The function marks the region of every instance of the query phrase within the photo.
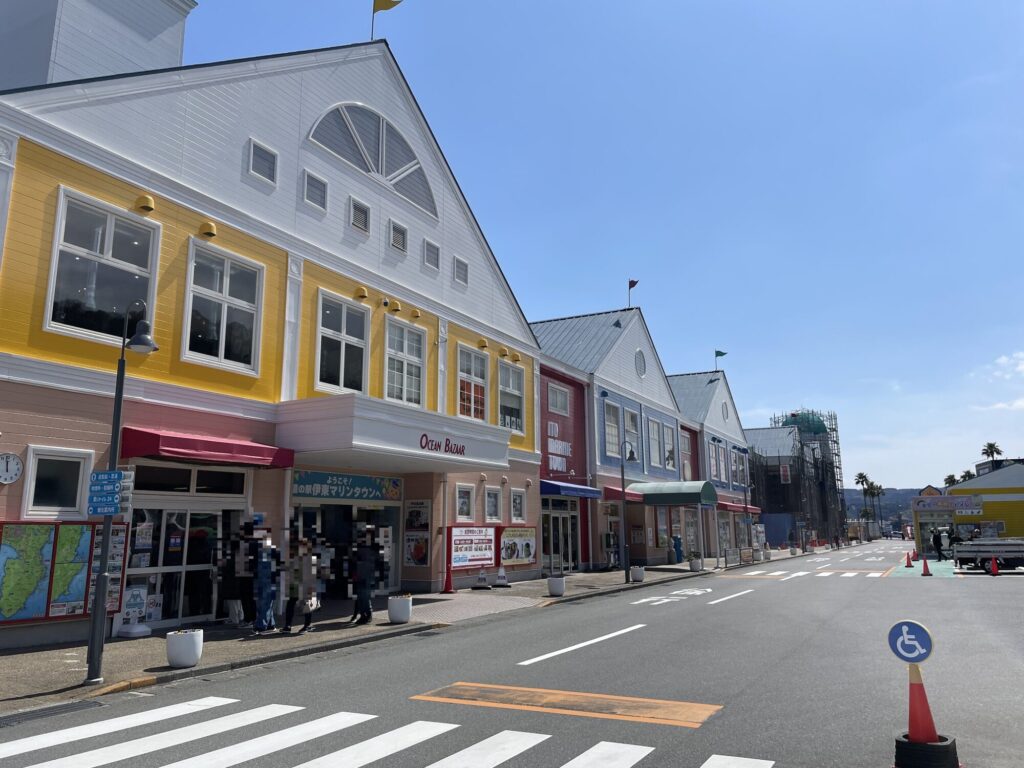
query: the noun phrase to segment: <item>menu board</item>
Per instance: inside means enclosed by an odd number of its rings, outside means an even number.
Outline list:
[[[495,529],[491,527],[452,527],[451,532],[451,568],[479,568],[493,566],[495,562]]]
[[[501,565],[509,565],[530,564],[536,562],[536,528],[517,528],[503,528],[501,535]]]

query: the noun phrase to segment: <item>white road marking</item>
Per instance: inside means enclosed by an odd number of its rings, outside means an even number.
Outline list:
[[[754,591],[753,589],[749,589],[726,597],[720,598],[716,600],[708,602],[707,605],[712,605],[720,603],[749,593]]]
[[[848,557],[847,558],[843,558],[838,562],[845,562],[852,558]]]
[[[821,570],[830,567],[827,563],[826,565],[819,566],[814,570]]]
[[[867,574],[868,579],[869,578],[878,578],[883,576],[885,572],[873,572]]]
[[[849,578],[856,577],[858,573],[854,573],[846,572],[848,573],[844,573],[840,574],[841,578]]]
[[[758,575],[766,573],[766,571],[762,570],[754,570],[756,571],[752,571],[746,572],[746,575]]]
[[[816,576],[821,577],[827,577],[833,575],[834,572],[830,571],[825,571],[827,572],[823,572],[815,574]]]
[[[559,650],[518,663],[521,666],[526,666],[594,644],[638,629],[645,627],[645,624],[638,624],[606,635]]]
[[[610,742],[599,742],[598,744],[564,765],[560,768],[629,768],[637,763],[653,751],[652,747]]]
[[[771,768],[776,764],[772,761],[719,755],[712,755],[709,759],[702,764],[701,768]]]
[[[550,735],[506,730],[439,761],[432,764],[426,768],[494,768],[549,738]]]
[[[456,724],[441,723],[426,721],[415,722],[302,764],[296,768],[359,768],[382,759],[427,740],[457,728]]]
[[[92,768],[140,756],[274,718],[304,709],[302,707],[276,704],[261,707],[198,724],[180,728],[66,757],[35,765],[31,768]]]
[[[779,576],[788,573],[787,571],[776,571],[768,574],[770,576]]]
[[[169,764],[162,768],[226,768],[280,751],[375,718],[377,716],[345,712],[340,712],[279,731],[193,757]]]
[[[37,750],[50,746],[89,738],[185,715],[228,704],[237,703],[236,699],[213,697],[207,697],[188,702],[172,705],[134,714],[65,729],[53,731],[0,744],[0,759]]]
[[[780,580],[780,581],[784,581],[799,577],[804,575],[808,575],[810,572],[798,571],[794,573]]]

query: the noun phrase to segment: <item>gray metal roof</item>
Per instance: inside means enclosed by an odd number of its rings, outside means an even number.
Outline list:
[[[717,383],[724,378],[724,372],[719,371],[693,373],[672,375],[667,377],[679,408],[685,419],[698,424],[704,424],[717,389]]]
[[[570,366],[588,373],[594,373],[605,358],[639,309],[635,307],[618,310],[529,323],[544,353]]]
[[[799,429],[794,426],[781,426],[783,427],[749,428],[744,431],[750,448],[760,454],[767,457],[796,456],[799,452]]]

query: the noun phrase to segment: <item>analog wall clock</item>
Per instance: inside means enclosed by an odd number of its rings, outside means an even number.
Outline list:
[[[10,484],[18,480],[21,476],[24,467],[21,458],[15,454],[9,453],[4,453],[0,455],[0,484]]]

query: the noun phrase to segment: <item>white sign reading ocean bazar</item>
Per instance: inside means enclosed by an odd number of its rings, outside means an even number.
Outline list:
[[[980,514],[983,504],[981,496],[976,495],[970,496],[920,496],[912,498],[912,510],[916,512],[951,512],[955,514],[968,515]]]
[[[451,543],[452,547],[451,560],[451,568],[475,568],[493,566],[495,561],[495,529],[491,527],[452,527],[451,532]]]

